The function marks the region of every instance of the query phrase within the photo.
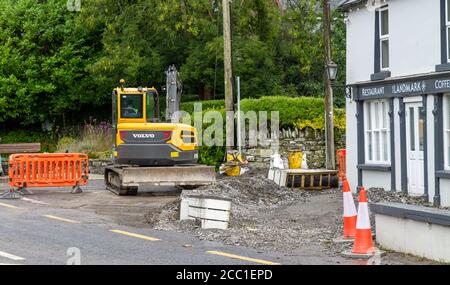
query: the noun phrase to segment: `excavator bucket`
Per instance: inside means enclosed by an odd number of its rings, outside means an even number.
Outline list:
[[[194,165],[180,166],[156,167],[108,167],[105,171],[105,178],[107,189],[118,195],[136,195],[139,186],[176,186],[187,189],[194,189],[198,187],[210,184],[216,182],[216,175],[214,167],[199,165]]]

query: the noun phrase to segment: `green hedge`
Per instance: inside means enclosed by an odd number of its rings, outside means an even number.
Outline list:
[[[56,145],[57,139],[55,134],[51,132],[47,132],[36,130],[30,130],[18,129],[12,131],[0,133],[0,143],[3,144],[28,143],[41,143],[41,150],[45,152],[50,152],[54,151]]]
[[[269,97],[264,97],[257,99],[243,99],[241,102],[241,110],[244,112],[253,111],[257,112],[264,111],[268,112],[268,116],[270,120],[270,112],[275,111],[279,111],[280,124],[280,128],[290,128],[295,127],[302,129],[309,127],[318,130],[324,130],[324,102],[323,98],[315,97],[294,97],[273,96]],[[225,151],[225,147],[211,147],[203,146],[199,148],[200,154],[200,163],[205,164],[219,166],[223,160]],[[225,107],[224,100],[214,100],[212,101],[201,101],[203,114],[209,110],[216,110],[221,112],[225,120]],[[341,133],[345,132],[345,109],[335,109],[335,128]],[[198,102],[186,102],[181,104],[181,109],[193,115],[194,110],[194,104]],[[207,123],[202,125],[204,129],[208,127]]]
[[[280,128],[297,127],[301,129],[308,127],[318,130],[323,130],[324,126],[324,105],[323,98],[315,97],[294,97],[272,96],[255,99],[245,99],[241,101],[241,108],[243,112],[253,111],[257,112],[262,111],[267,111],[270,119],[270,111],[279,111],[280,121]],[[16,130],[0,134],[0,143],[24,143],[41,142],[43,151],[54,151],[57,141],[57,135],[53,133],[42,132],[39,130]],[[224,147],[212,147],[202,146],[200,149],[200,163],[211,165],[219,165],[223,160],[225,151]],[[214,100],[210,101],[201,101],[203,112],[210,110],[219,110],[224,118],[225,112],[225,105],[223,100]],[[335,126],[338,131],[345,132],[345,110],[341,109],[335,109]],[[181,109],[191,114],[194,112],[194,104],[197,102],[185,102],[181,104]],[[204,123],[203,128],[209,127]]]
[[[294,97],[272,96],[270,97],[264,97],[257,99],[243,99],[241,102],[241,109],[243,112],[254,111],[258,113],[260,111],[267,111],[270,120],[270,111],[279,111],[280,121],[280,128],[297,127],[301,129],[308,127],[321,130],[324,130],[324,102],[323,98],[315,97]],[[223,100],[215,100],[213,101],[201,101],[203,111],[215,109],[213,110],[225,111],[225,105]],[[335,127],[341,130],[345,130],[345,109],[335,109]],[[187,102],[181,104],[181,109],[191,114],[193,113],[195,102]]]
[[[213,110],[211,109],[218,110],[225,109],[225,104],[224,100],[210,100],[210,101],[190,102],[183,102],[180,107],[181,109],[182,110],[191,114],[194,112],[194,104],[197,103],[202,103],[202,110]]]

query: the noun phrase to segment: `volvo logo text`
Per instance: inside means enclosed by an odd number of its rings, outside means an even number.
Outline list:
[[[133,134],[134,139],[135,138],[139,138],[144,139],[153,138],[151,139],[155,138],[155,134]]]

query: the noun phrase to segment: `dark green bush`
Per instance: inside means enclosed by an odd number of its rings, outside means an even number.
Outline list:
[[[262,97],[258,99],[243,99],[241,102],[241,110],[244,112],[253,111],[257,112],[264,111],[268,112],[268,119],[270,119],[270,112],[275,111],[279,111],[280,125],[281,128],[296,127],[311,127],[315,129],[323,129],[324,115],[324,102],[323,98],[317,97],[297,97],[275,96],[268,97]],[[212,101],[201,101],[203,111],[214,109],[224,112],[225,107],[224,100],[214,100]],[[345,125],[342,124],[342,117],[345,123],[345,111],[342,109],[336,109],[336,127],[340,129],[345,129]],[[195,102],[187,102],[181,104],[181,109],[191,114],[193,113]]]
[[[269,119],[272,111],[279,111],[280,128],[289,128],[296,127],[301,129],[309,127],[318,130],[324,130],[324,102],[323,98],[317,97],[296,97],[272,96],[270,97],[262,97],[258,99],[243,99],[241,102],[241,110],[244,112],[255,111],[257,114],[261,111],[266,111]],[[223,160],[225,151],[225,147],[212,147],[202,146],[200,149],[200,163],[218,166]],[[216,110],[220,112],[225,122],[225,107],[224,100],[214,100],[212,101],[201,101],[203,114],[209,110]],[[335,129],[340,132],[345,132],[345,109],[335,109]],[[191,114],[191,120],[193,121],[194,104],[197,102],[187,102],[181,104],[181,109]],[[207,124],[203,124],[203,130],[210,126]]]
[[[214,166],[218,168],[223,161],[224,160],[225,152],[225,147],[215,146],[210,147],[206,146],[200,146],[199,149],[199,163],[207,165]]]
[[[275,111],[279,111],[280,125],[281,128],[294,126],[299,121],[322,117],[324,116],[324,104],[322,98],[312,97],[294,97],[274,96],[272,97],[263,97],[259,99],[244,99],[241,103],[241,108],[243,112],[254,111],[258,113],[260,111],[264,111],[268,112],[268,116],[270,120],[270,112]]]
[[[213,109],[217,110],[224,109],[225,105],[224,100],[211,100],[209,101],[189,102],[183,102],[180,107],[181,109],[182,110],[191,114],[194,112],[194,104],[197,103],[201,103],[202,105],[202,110],[209,110]]]
[[[41,143],[41,150],[44,152],[51,152],[55,150],[57,139],[54,133],[35,130],[28,130],[18,129],[13,131],[5,132],[0,134],[0,143],[4,144],[27,143]]]

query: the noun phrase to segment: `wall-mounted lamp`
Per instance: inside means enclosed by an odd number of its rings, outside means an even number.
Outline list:
[[[337,77],[338,67],[339,66],[335,63],[331,61],[331,62],[326,65],[326,69],[328,77],[330,81],[335,81]]]

